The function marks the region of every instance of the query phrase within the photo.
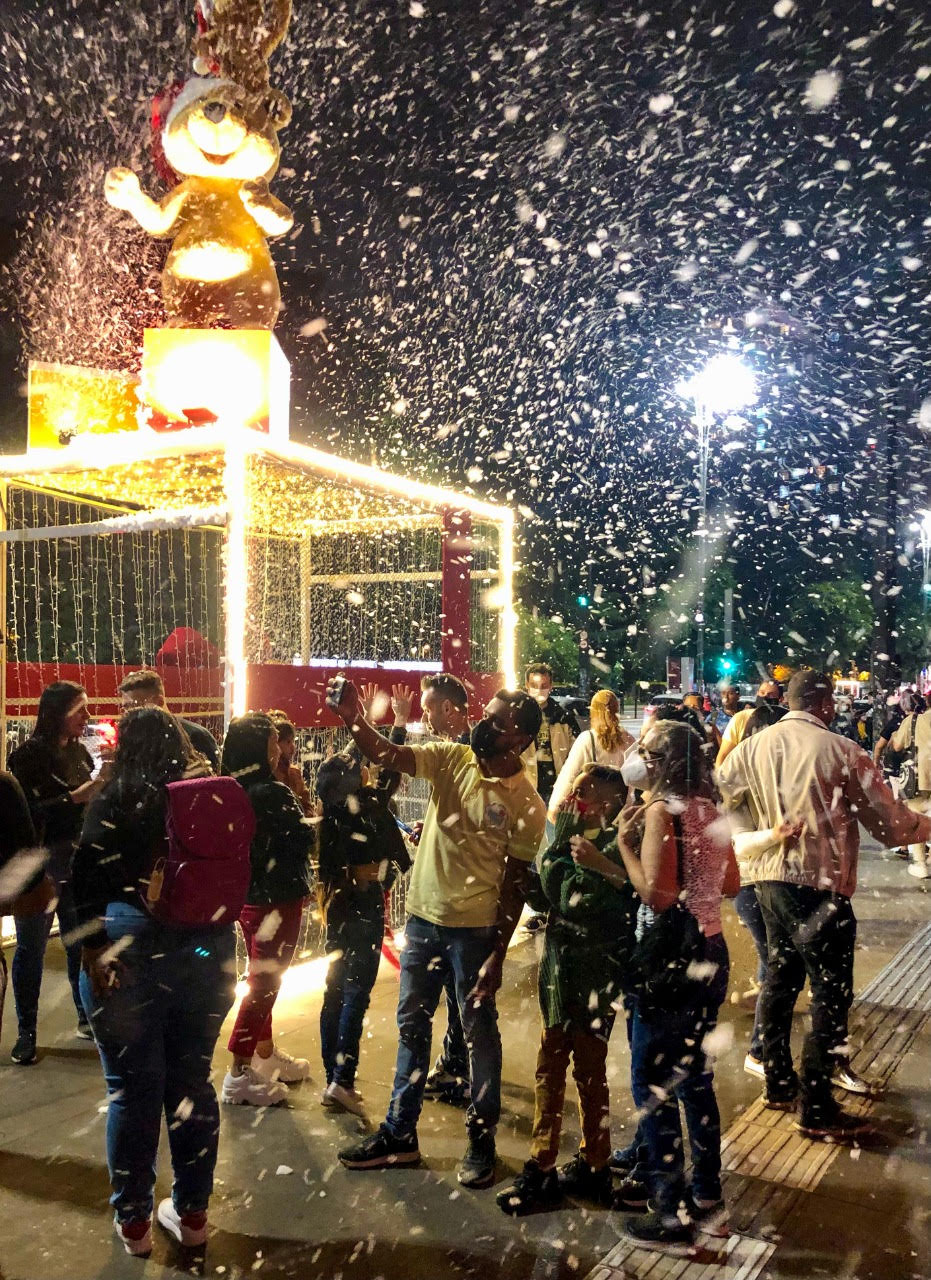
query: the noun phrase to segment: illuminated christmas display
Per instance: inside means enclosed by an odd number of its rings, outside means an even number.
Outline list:
[[[272,330],[279,307],[278,284],[264,238],[289,230],[292,216],[267,190],[280,157],[276,129],[287,123],[291,106],[269,83],[268,58],[288,28],[290,4],[220,0],[199,6],[194,77],[156,111],[163,160],[178,181],[159,203],[145,195],[129,169],[109,171],[106,200],[129,213],[152,235],[173,237],[162,275],[167,327],[145,331],[140,378],[63,365],[36,365],[29,370],[29,451],[0,459],[6,526],[0,533],[9,639],[2,666],[2,725],[34,715],[41,688],[53,679],[74,678],[86,686],[94,713],[116,715],[119,680],[129,666],[152,663],[162,670],[172,708],[209,719],[215,730],[248,707],[283,707],[300,727],[328,723],[322,696],[329,676],[350,664],[358,677],[389,689],[394,679],[419,684],[412,674],[445,668],[471,683],[476,701],[514,674],[513,521],[509,510],[288,441],[289,369]]]

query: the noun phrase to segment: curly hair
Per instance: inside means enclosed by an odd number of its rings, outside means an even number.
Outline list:
[[[656,776],[649,788],[654,799],[672,796],[685,798],[694,795],[701,795],[715,800],[716,792],[712,779],[707,742],[690,724],[673,720],[662,720],[651,728],[647,746],[660,757]]]

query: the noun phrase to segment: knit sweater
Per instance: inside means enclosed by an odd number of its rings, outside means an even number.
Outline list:
[[[574,863],[569,843],[570,836],[584,833],[607,858],[622,867],[613,828],[585,834],[582,822],[571,814],[559,814],[554,841],[541,856],[540,881],[550,906],[538,981],[541,1010],[545,1027],[582,1031],[607,1039],[612,1029],[615,1013],[612,1005],[621,999],[634,936],[638,898],[629,883],[617,888],[597,872]]]

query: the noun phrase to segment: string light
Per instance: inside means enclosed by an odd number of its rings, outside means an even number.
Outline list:
[[[130,517],[138,510],[142,522],[156,511],[166,524],[201,522],[208,507],[219,525],[224,512],[227,518],[224,604],[228,673],[226,715],[242,713],[247,707],[247,662],[263,659],[248,640],[250,539],[275,540],[296,548],[309,537],[396,535],[398,531],[434,530],[438,546],[444,511],[466,510],[487,532],[475,531],[474,546],[491,560],[475,577],[491,584],[482,602],[498,618],[497,662],[509,686],[515,683],[516,616],[513,608],[514,516],[510,510],[463,493],[392,474],[308,446],[274,440],[254,429],[222,423],[163,435],[146,430],[103,436],[83,436],[61,449],[32,449],[25,454],[0,457],[0,477],[48,494],[110,505]],[[425,630],[420,624],[404,637],[393,619],[383,619],[390,626],[384,641],[416,660],[433,660],[424,652]],[[260,599],[255,623],[260,629],[272,622]],[[160,641],[155,634],[145,637],[147,650]],[[419,606],[425,620],[431,611],[424,600]],[[138,534],[129,538],[136,559]],[[432,573],[426,562],[410,568]],[[398,582],[408,577],[399,561]],[[137,586],[142,565],[135,564]],[[421,650],[408,650],[408,639]]]

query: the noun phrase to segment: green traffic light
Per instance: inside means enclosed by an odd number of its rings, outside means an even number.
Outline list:
[[[579,606],[583,608],[587,608],[589,604],[589,600],[588,596],[580,593],[577,597],[577,602]]]

